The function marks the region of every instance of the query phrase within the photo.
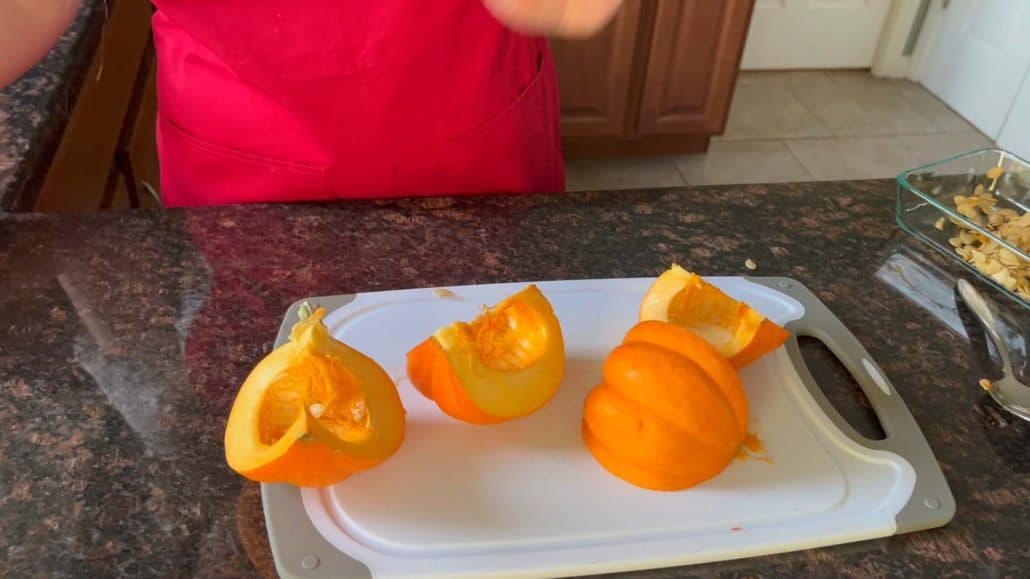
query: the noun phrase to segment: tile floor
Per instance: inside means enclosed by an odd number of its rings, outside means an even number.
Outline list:
[[[649,158],[570,160],[567,164],[567,187],[571,191],[715,184],[878,178],[892,178],[901,170],[992,143],[988,139],[919,84],[904,80],[880,79],[862,71],[807,71],[803,72],[743,72],[739,78],[724,134],[713,139],[706,154]]]

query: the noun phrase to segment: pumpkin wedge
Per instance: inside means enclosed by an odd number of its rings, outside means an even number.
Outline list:
[[[735,300],[696,274],[689,272],[677,265],[673,266],[657,278],[643,298],[640,308],[640,320],[666,321],[689,329],[703,338],[716,348],[736,368],[742,368],[782,345],[789,335],[783,328],[769,320],[745,303]]]
[[[545,405],[556,393],[564,376],[565,364],[565,349],[560,325],[549,302],[536,285],[531,285],[483,312],[470,323],[459,321],[443,327],[408,353],[407,370],[409,379],[418,391],[437,404],[442,411],[453,418],[475,424],[491,424],[529,415]]]
[[[646,321],[635,326],[606,358],[603,368],[603,382],[592,390],[585,400],[581,431],[585,445],[601,466],[617,477],[642,488],[668,491],[685,489],[716,476],[733,460],[746,435],[748,412],[747,400],[736,371],[722,355],[706,341],[685,328],[664,322]]]
[[[323,321],[325,310],[319,307],[313,313],[305,303],[300,320],[293,328],[288,342],[272,351],[255,366],[240,389],[231,410],[225,433],[225,452],[229,466],[244,477],[261,482],[286,482],[297,486],[322,487],[337,483],[355,473],[375,467],[393,455],[401,445],[405,434],[405,412],[394,383],[380,365],[360,352],[331,337]]]

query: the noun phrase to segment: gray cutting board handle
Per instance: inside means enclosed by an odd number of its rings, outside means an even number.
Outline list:
[[[898,392],[860,342],[828,308],[802,284],[788,278],[750,278],[753,282],[774,289],[799,301],[805,308],[804,316],[787,324],[785,328],[793,334],[784,345],[793,365],[812,397],[831,421],[846,435],[858,444],[873,449],[893,452],[908,461],[916,472],[916,483],[909,501],[896,517],[897,533],[904,533],[942,526],[953,518],[956,508],[955,501],[938,463],[920,428]],[[883,427],[886,439],[872,440],[858,433],[840,414],[827,398],[807,368],[797,340],[797,336],[810,336],[823,342],[843,364],[864,392]]]

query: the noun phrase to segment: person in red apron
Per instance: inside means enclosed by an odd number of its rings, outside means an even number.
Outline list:
[[[162,199],[166,206],[501,192],[551,192],[565,189],[559,133],[558,92],[554,65],[544,35],[583,36],[598,30],[609,20],[622,0],[154,0],[153,28],[158,57],[158,149],[162,172]]]

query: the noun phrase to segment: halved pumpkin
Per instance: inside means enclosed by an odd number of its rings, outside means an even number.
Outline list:
[[[565,350],[560,325],[549,302],[534,284],[482,312],[471,323],[456,322],[442,328],[409,352],[407,358],[407,375],[418,391],[436,403],[443,412],[456,419],[475,424],[492,424],[528,415],[545,405],[555,395],[564,376]]]
[[[582,435],[588,450],[606,470],[632,484],[654,490],[676,490],[688,488],[716,476],[732,461],[745,438],[748,418],[748,403],[736,371],[722,355],[703,339],[685,328],[664,322],[648,321],[636,325],[604,361],[602,383],[591,391],[584,403]]]
[[[331,337],[323,322],[324,308],[313,311],[303,308],[301,321],[292,328],[289,342],[272,351],[256,365],[243,384],[231,409],[225,433],[225,452],[229,466],[244,477],[261,482],[285,482],[298,486],[321,487],[337,483],[354,473],[374,467],[393,455],[401,445],[405,434],[405,412],[394,383],[377,362]]]
[[[712,345],[737,368],[742,368],[783,344],[789,333],[743,302],[737,301],[700,277],[674,264],[671,268],[658,277],[646,294],[640,306],[640,320],[666,321],[689,329],[702,337]]]

